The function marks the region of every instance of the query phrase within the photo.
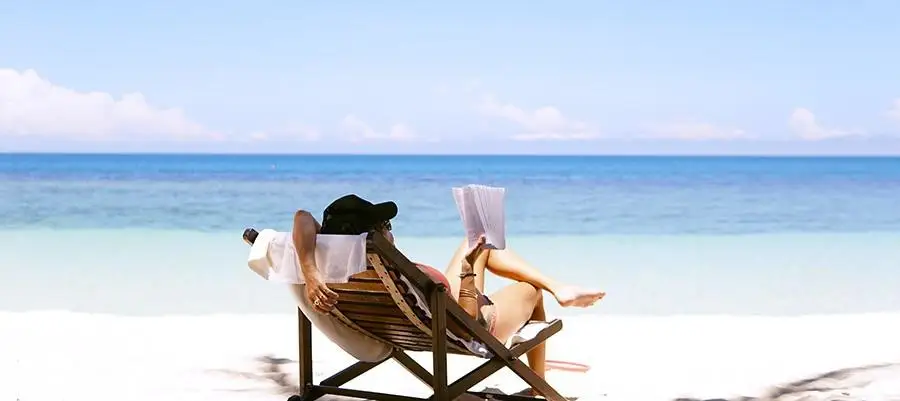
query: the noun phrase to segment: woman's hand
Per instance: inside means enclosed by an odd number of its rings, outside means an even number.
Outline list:
[[[323,314],[327,314],[333,309],[337,302],[338,298],[338,294],[328,288],[317,274],[314,275],[306,275],[305,279],[306,283],[305,287],[307,299],[313,306],[316,311]]]
[[[465,263],[466,263],[470,266],[474,265],[474,263],[483,251],[486,243],[486,235],[480,235],[476,243],[466,254],[464,258]]]

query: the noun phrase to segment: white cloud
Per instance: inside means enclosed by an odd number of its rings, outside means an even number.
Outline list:
[[[0,135],[10,135],[80,139],[125,139],[138,137],[184,139],[211,139],[220,137],[187,117],[179,109],[161,109],[151,106],[140,93],[125,94],[118,99],[106,92],[82,92],[56,85],[32,70],[19,71],[11,69],[0,69]]]
[[[349,140],[354,141],[379,140],[404,141],[415,140],[419,138],[413,129],[406,124],[398,123],[391,126],[387,132],[378,131],[364,121],[352,114],[344,117],[340,124],[340,128],[347,136]]]
[[[898,98],[893,101],[891,108],[887,111],[887,117],[899,123],[900,123],[900,98]]]
[[[853,130],[825,127],[819,124],[813,112],[805,108],[797,108],[792,113],[788,121],[788,125],[795,135],[805,140],[819,140],[859,135],[863,133],[861,130]]]
[[[517,125],[523,129],[523,133],[511,136],[517,140],[564,140],[591,139],[599,136],[586,123],[570,119],[562,114],[557,108],[550,106],[541,107],[534,110],[528,111],[511,104],[503,104],[490,95],[486,95],[478,105],[478,111],[487,116],[504,119]]]
[[[671,139],[693,141],[716,140],[724,140],[745,139],[750,137],[745,131],[737,128],[725,128],[708,123],[698,122],[675,122],[667,124],[658,124],[650,125],[646,128],[648,132],[643,136],[647,138],[658,139]]]
[[[321,133],[317,128],[302,124],[293,123],[274,129],[254,132],[248,137],[254,141],[282,140],[295,141],[316,141],[321,139]]]

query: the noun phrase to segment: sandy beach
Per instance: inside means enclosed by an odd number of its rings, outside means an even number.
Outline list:
[[[821,391],[785,395],[778,399],[832,400],[837,399],[900,400],[900,367],[875,365],[900,363],[900,313],[882,314],[782,317],[731,317],[725,316],[619,317],[577,316],[565,318],[565,330],[549,342],[548,358],[589,364],[593,368],[587,373],[550,371],[547,378],[566,396],[578,396],[582,400],[670,400],[680,398],[705,399],[766,396],[773,387],[842,369],[863,368],[809,385]],[[267,367],[260,357],[296,359],[296,325],[294,315],[228,315],[133,317],[53,311],[0,314],[0,400],[38,401],[83,400],[284,400],[286,396],[274,381],[261,376]],[[391,361],[351,383],[352,387],[399,392],[415,396],[428,396],[428,389]],[[352,362],[350,357],[314,331],[315,378],[321,379]],[[509,372],[500,372],[476,386],[476,391],[488,386],[514,393],[525,385]],[[475,358],[451,357],[451,377],[456,377],[479,362]],[[292,361],[281,366],[290,384],[296,383],[297,364]],[[428,368],[430,354],[412,354]]]

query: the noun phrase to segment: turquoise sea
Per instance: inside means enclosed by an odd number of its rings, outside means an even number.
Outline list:
[[[333,198],[352,192],[374,201],[395,200],[401,212],[393,224],[400,248],[412,259],[443,268],[463,233],[450,190],[454,186],[476,183],[507,187],[507,227],[510,247],[554,276],[607,290],[609,296],[594,309],[554,312],[605,314],[754,314],[785,315],[900,310],[900,158],[443,156],[170,155],[0,154],[0,310],[22,311],[51,309],[124,314],[275,313],[293,311],[286,289],[255,277],[245,265],[247,247],[239,238],[245,226],[289,230],[293,212],[300,207],[318,215]],[[504,284],[501,280],[491,280],[489,290]]]

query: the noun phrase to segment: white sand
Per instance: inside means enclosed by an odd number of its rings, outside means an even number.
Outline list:
[[[580,396],[582,400],[670,400],[677,397],[726,398],[743,395],[762,396],[770,387],[834,370],[874,364],[900,362],[900,313],[838,316],[776,317],[681,316],[677,317],[609,317],[589,316],[566,318],[564,330],[550,341],[549,358],[591,364],[589,373],[549,372],[547,377],[564,395]],[[233,375],[220,370],[259,372],[255,358],[266,354],[296,359],[296,323],[293,315],[242,316],[238,315],[133,317],[57,312],[0,313],[0,401],[153,400],[285,400],[271,382]],[[900,368],[886,368],[857,373],[846,379],[828,382],[830,386],[864,385],[844,391],[854,399],[877,400],[900,400]],[[426,396],[429,390],[392,361],[349,384],[353,387]],[[351,358],[316,333],[313,346],[317,381],[351,363]],[[525,386],[507,371],[490,377],[474,389],[490,386],[512,392]],[[475,358],[450,358],[453,378],[479,363]],[[283,366],[296,383],[296,362]],[[429,354],[413,355],[428,368]],[[811,399],[842,399],[820,393]]]

